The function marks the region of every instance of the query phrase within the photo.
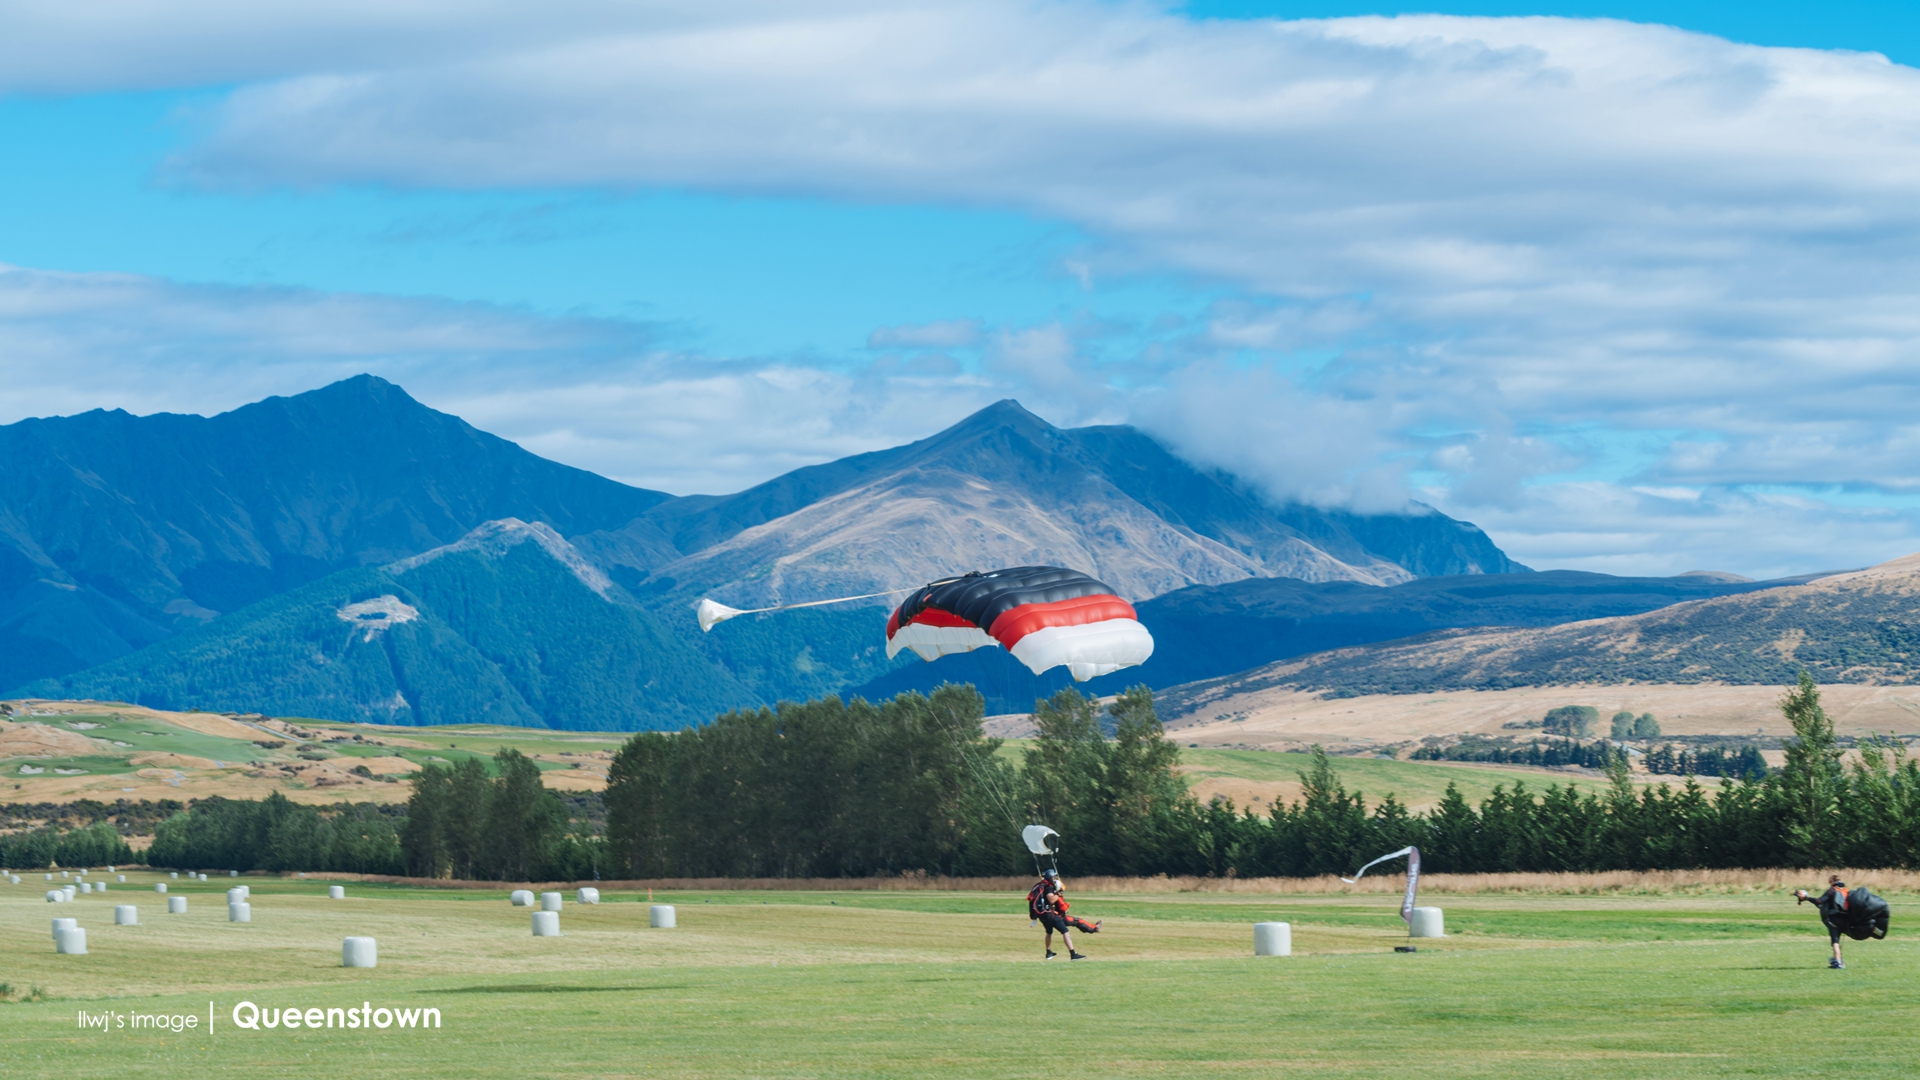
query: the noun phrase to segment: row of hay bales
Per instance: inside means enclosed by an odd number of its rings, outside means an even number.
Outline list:
[[[61,917],[51,920],[56,954],[83,955],[87,953],[86,932],[76,918]],[[532,936],[547,937],[560,936],[559,915],[565,900],[561,892],[545,892],[538,898],[542,910],[532,913]],[[365,936],[351,936],[342,940],[342,967],[371,968],[377,966],[377,939]],[[230,922],[251,923],[250,886],[241,884],[227,890],[228,916]],[[673,928],[677,925],[673,905],[650,904],[650,927]],[[116,905],[115,925],[139,925],[136,905]],[[599,889],[584,886],[576,891],[576,904],[600,904]],[[530,890],[513,890],[508,899],[513,906],[532,906],[536,900]],[[70,901],[76,894],[75,884],[47,892],[49,901]],[[187,910],[187,896],[168,896],[168,914],[184,914]],[[329,885],[328,899],[346,899],[345,885]],[[156,882],[155,889],[158,894],[167,893],[167,882]],[[12,884],[20,884],[18,875],[8,875]],[[178,880],[178,871],[171,874],[171,879]],[[117,875],[123,884],[125,875]],[[204,873],[197,880],[206,881]]]

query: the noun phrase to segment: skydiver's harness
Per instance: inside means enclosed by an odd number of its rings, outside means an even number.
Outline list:
[[[1030,919],[1039,920],[1042,914],[1058,912],[1057,901],[1060,894],[1058,889],[1052,885],[1051,881],[1044,878],[1027,893]]]

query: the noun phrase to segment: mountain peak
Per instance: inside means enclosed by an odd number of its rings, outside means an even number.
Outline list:
[[[950,441],[956,437],[966,437],[1002,430],[1012,430],[1029,437],[1040,436],[1060,431],[1057,427],[1028,410],[1015,399],[1008,398],[1000,400],[979,410],[925,441],[931,443]]]
[[[517,518],[506,518],[483,523],[455,542],[387,565],[383,568],[387,573],[399,575],[446,556],[464,552],[476,552],[484,557],[496,559],[523,543],[533,542],[552,558],[567,568],[577,579],[604,599],[610,599],[614,587],[611,580],[550,526],[543,522],[528,523]]]

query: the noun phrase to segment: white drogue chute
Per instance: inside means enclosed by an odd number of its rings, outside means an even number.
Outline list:
[[[696,612],[698,623],[703,632],[710,632],[713,626],[718,623],[745,613],[741,610],[722,605],[710,599],[703,598],[698,604]]]
[[[1022,831],[1023,840],[1030,852],[1036,855],[1053,855],[1057,848],[1057,844],[1050,846],[1047,842],[1048,838],[1058,839],[1058,834],[1047,826],[1035,824],[1025,827]]]

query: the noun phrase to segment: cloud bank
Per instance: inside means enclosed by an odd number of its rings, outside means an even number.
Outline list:
[[[743,475],[878,440],[1011,392],[1060,422],[1129,418],[1288,497],[1381,506],[1412,494],[1484,523],[1523,560],[1674,571],[1709,562],[1760,573],[1864,561],[1920,546],[1905,505],[1920,444],[1920,73],[1870,54],[1750,47],[1676,29],[1600,20],[1419,17],[1209,23],[1137,5],[989,3],[557,6],[536,21],[514,6],[292,7],[268,15],[212,3],[173,26],[79,24],[39,7],[0,53],[13,88],[69,90],[241,83],[201,114],[163,179],[211,190],[372,185],[427,189],[658,187],[1011,209],[1073,224],[1095,241],[1070,270],[1089,283],[1169,271],[1226,296],[1204,320],[1112,343],[1111,330],[1070,324],[993,327],[966,310],[924,325],[875,327],[865,354],[817,362],[692,359],[627,339],[636,329],[521,320],[539,347],[483,349],[485,371],[557,366],[586,373],[567,389],[466,391],[459,400],[543,450],[626,477],[696,476],[689,453]],[[561,423],[615,400],[678,434],[640,450],[611,422]],[[450,371],[458,346],[405,362]],[[412,357],[397,328],[366,335]],[[1881,500],[1858,509],[1835,491]]]

